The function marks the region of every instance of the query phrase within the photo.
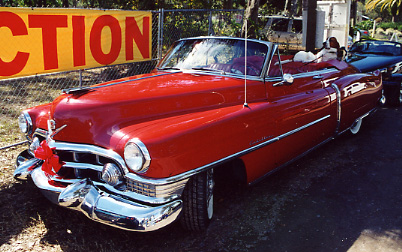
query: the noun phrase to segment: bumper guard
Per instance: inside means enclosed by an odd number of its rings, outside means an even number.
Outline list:
[[[14,173],[14,177],[19,180],[27,180],[30,176],[34,183],[49,200],[54,203],[61,206],[80,211],[93,220],[118,228],[133,231],[139,231],[143,232],[157,230],[171,223],[177,219],[182,209],[182,202],[180,199],[160,205],[146,205],[128,200],[116,195],[114,195],[102,190],[98,187],[89,179],[83,179],[66,187],[61,187],[53,183],[51,179],[42,171],[40,159],[32,159],[21,163],[16,169]]]

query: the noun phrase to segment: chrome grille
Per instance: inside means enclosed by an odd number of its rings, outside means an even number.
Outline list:
[[[186,179],[176,182],[168,184],[158,185],[150,184],[142,182],[137,181],[126,176],[127,190],[146,196],[150,197],[163,198],[173,198],[180,197],[188,179]]]
[[[137,199],[144,202],[159,203],[166,202],[180,197],[187,182],[188,178],[178,181],[160,183],[165,179],[157,179],[155,180],[143,178],[134,174],[130,173],[122,157],[112,150],[92,145],[61,142],[57,142],[51,141],[48,146],[56,149],[57,155],[59,155],[61,161],[65,162],[58,177],[58,181],[64,183],[71,183],[79,178],[89,178],[95,182],[98,182],[105,186],[109,186],[99,179],[104,164],[109,163],[113,163],[119,166],[125,175],[126,186],[122,187],[109,187],[110,190],[125,194],[128,198]]]
[[[152,185],[139,182],[129,179],[127,179],[127,189],[134,192],[147,196],[152,197],[156,197],[156,190],[155,185]]]

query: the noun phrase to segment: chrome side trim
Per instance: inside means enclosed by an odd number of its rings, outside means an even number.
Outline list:
[[[341,118],[341,112],[342,108],[341,103],[341,93],[339,88],[336,84],[332,83],[331,87],[335,90],[336,94],[337,110],[337,124],[336,129],[334,134],[335,134],[336,137],[339,133],[340,124]]]
[[[303,130],[325,120],[329,118],[332,115],[328,115],[321,118],[288,132],[276,137],[275,137],[239,152],[228,156],[221,159],[208,164],[178,175],[172,177],[161,179],[150,179],[152,178],[145,179],[135,174],[131,173],[127,174],[126,177],[135,180],[140,181],[144,183],[150,183],[156,185],[161,185],[173,183],[185,179],[221,164],[230,160],[244,155],[264,147],[280,140]]]
[[[334,68],[327,68],[329,69],[324,69],[316,71],[308,72],[293,74],[292,75],[295,79],[298,78],[300,78],[313,77],[318,75],[331,73],[339,71],[338,69]],[[282,76],[278,76],[280,77],[267,77],[266,80],[268,82],[273,82],[282,81]]]
[[[334,139],[335,138],[331,137],[327,139],[313,147],[306,151],[301,154],[295,158],[291,160],[290,160],[283,164],[271,170],[259,178],[249,184],[249,185],[253,185],[264,179],[270,175],[274,173],[292,163],[296,161],[305,156],[316,149]]]

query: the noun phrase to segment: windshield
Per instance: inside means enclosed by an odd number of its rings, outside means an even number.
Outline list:
[[[204,71],[217,71],[223,73],[240,74],[244,75],[245,71],[245,60],[244,56],[245,46],[245,41],[236,39],[219,39],[210,38],[206,39],[195,39],[183,40],[175,43],[159,66],[158,70],[181,69],[188,69]],[[259,42],[247,41],[247,75],[260,76],[268,50],[268,46]]]
[[[387,55],[394,56],[398,56],[402,54],[402,48],[401,44],[392,42],[384,41],[360,41],[362,42],[357,42],[353,44],[349,51],[349,52],[354,53],[358,52],[359,53],[372,54]]]

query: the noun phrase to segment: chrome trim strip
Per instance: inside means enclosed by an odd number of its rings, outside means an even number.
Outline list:
[[[293,74],[291,75],[295,78],[300,78],[313,77],[320,74],[326,74],[335,72],[339,71],[338,69],[334,68],[329,68],[327,69],[323,69],[316,71],[308,72]],[[282,76],[278,76],[280,77],[268,77],[267,76],[266,81],[271,82],[278,81],[282,81]]]
[[[335,90],[336,94],[337,102],[337,124],[335,132],[335,136],[339,134],[340,123],[341,119],[341,112],[342,108],[341,103],[341,93],[339,87],[334,83],[332,83],[331,87]]]
[[[288,132],[274,138],[268,140],[252,147],[246,149],[237,153],[233,154],[211,163],[172,177],[161,179],[154,179],[150,178],[146,179],[132,173],[127,174],[126,177],[135,180],[145,183],[150,183],[156,185],[161,185],[173,183],[190,177],[227,161],[244,155],[278,141],[289,136],[307,128],[327,119],[330,118],[330,114],[321,118]]]
[[[69,162],[63,162],[66,163],[62,166],[65,167],[77,169],[89,169],[94,170],[100,172],[102,172],[103,168],[103,165],[95,165],[87,163],[83,163]]]
[[[37,128],[34,133],[34,137],[36,135],[42,136],[40,137],[46,138],[47,136],[47,130],[42,129],[38,128]]]
[[[294,158],[279,166],[268,172],[254,181],[250,183],[249,184],[249,185],[253,185],[257,183],[265,178],[270,175],[274,173],[292,163],[296,161],[305,156],[316,149],[334,139],[335,138],[331,137],[329,138],[328,138],[322,142],[304,152],[295,158]]]

